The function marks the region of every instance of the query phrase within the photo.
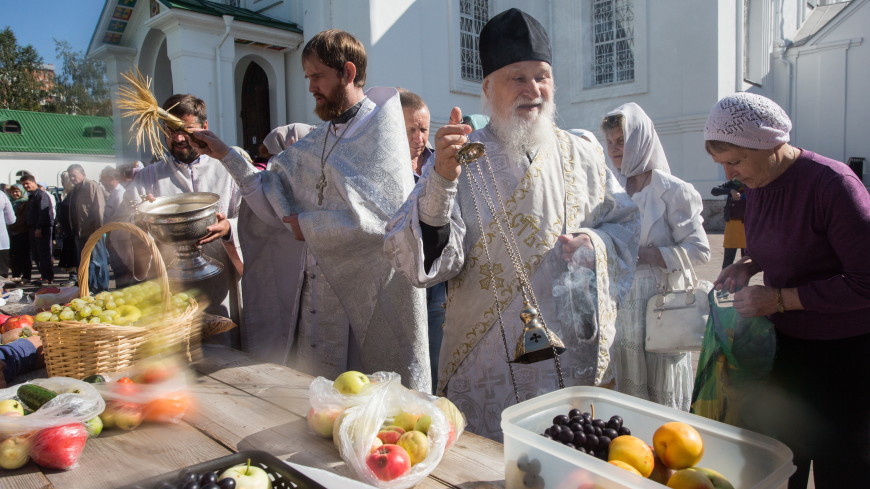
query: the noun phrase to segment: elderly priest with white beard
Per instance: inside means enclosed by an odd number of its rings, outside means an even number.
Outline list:
[[[480,55],[485,76],[482,87],[491,118],[488,126],[473,132],[470,126],[461,124],[461,111],[454,107],[448,124],[437,131],[434,155],[407,201],[388,224],[384,250],[395,266],[420,288],[448,280],[448,306],[440,357],[437,390],[452,400],[468,418],[468,430],[501,442],[500,413],[508,405],[557,389],[562,379],[565,385],[607,385],[613,378],[609,365],[617,304],[630,288],[638,249],[639,211],[606,166],[601,148],[554,125],[554,88],[549,37],[540,22],[516,8],[493,17],[480,32]],[[524,303],[537,304],[541,318],[567,349],[554,360],[528,364],[510,363],[524,326],[519,314],[530,307]],[[464,167],[457,160],[457,152],[467,141],[484,143],[486,155]],[[493,215],[507,215],[505,220],[493,219]]]

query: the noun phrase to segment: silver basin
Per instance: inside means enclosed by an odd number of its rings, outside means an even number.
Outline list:
[[[216,215],[220,196],[214,193],[200,192],[193,192],[170,196],[159,197],[152,202],[144,202],[137,207],[139,219],[146,224],[148,231],[158,243],[174,245],[176,257],[167,266],[167,273],[171,281],[199,281],[218,274],[224,269],[220,263],[203,254],[197,242],[208,233],[207,227],[217,222]]]

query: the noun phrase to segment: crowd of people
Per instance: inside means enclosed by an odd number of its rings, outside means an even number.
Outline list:
[[[627,103],[602,116],[600,131],[607,153],[590,131],[560,129],[555,123],[552,53],[548,33],[536,19],[515,8],[490,18],[479,34],[483,97],[489,119],[467,116],[456,106],[429,146],[429,109],[418,94],[385,86],[365,90],[367,57],[363,45],[349,33],[331,29],[315,35],[302,50],[302,65],[322,125],[292,124],[272,130],[255,159],[210,131],[204,102],[192,94],[173,95],[162,106],[185,123],[185,130],[166,130],[167,155],[124,182],[123,172],[107,169],[96,183],[76,164],[68,169],[71,186],[57,211],[32,177],[24,176],[0,204],[8,222],[12,275],[27,281],[32,259],[50,282],[52,224],[57,215],[77,248],[103,221],[131,219],[133,202],[200,190],[220,194],[218,218],[200,242],[206,255],[224,264],[223,273],[195,285],[207,296],[209,311],[242,324],[220,340],[262,359],[331,378],[347,370],[398,372],[405,386],[449,397],[466,415],[470,431],[501,441],[500,413],[507,406],[566,385],[598,385],[688,411],[694,382],[690,352],[664,354],[644,350],[646,303],[664,288],[685,288],[685,268],[706,263],[712,256],[701,219],[702,197],[692,185],[673,175],[650,116],[636,103]],[[729,219],[741,224],[715,287],[735,293],[735,307],[743,316],[769,316],[776,329],[778,351],[757,429],[787,442],[799,468],[789,487],[805,487],[810,460],[815,464],[816,487],[843,487],[868,480],[870,371],[862,359],[870,340],[870,263],[864,256],[870,244],[870,196],[846,165],[789,144],[790,119],[773,101],[759,95],[739,93],[721,99],[710,112],[701,144],[735,183],[729,190]],[[120,284],[147,277],[147,264],[138,263],[129,243],[120,238],[93,250],[90,290],[105,290],[109,267]],[[513,345],[532,316],[565,346],[557,362],[513,362]],[[469,142],[483,143],[486,154],[472,163],[459,156]],[[749,277],[764,271],[764,285],[749,285]],[[732,265],[738,247],[745,253]]]
[[[12,285],[28,287],[39,287],[49,285],[74,285],[78,283],[77,271],[84,244],[94,231],[104,224],[115,219],[115,212],[122,204],[123,190],[132,178],[136,165],[124,165],[120,168],[106,167],[101,173],[99,182],[87,178],[85,170],[80,164],[72,164],[61,175],[62,189],[55,189],[37,181],[33,174],[25,171],[16,183],[6,186],[0,194],[0,213],[3,217],[0,232],[0,277]],[[123,285],[128,274],[123,262],[117,261],[117,254],[102,238],[91,252],[89,268],[89,288],[94,292],[108,290],[111,270],[119,284]],[[69,276],[65,281],[56,280],[56,271]],[[33,273],[34,265],[39,276],[34,279]],[[129,179],[123,177],[121,172],[127,172]]]

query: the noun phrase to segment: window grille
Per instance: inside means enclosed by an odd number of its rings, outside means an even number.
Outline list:
[[[21,134],[21,126],[18,121],[12,120],[9,120],[0,122],[0,133],[4,133]]]
[[[634,81],[634,13],[632,0],[593,0],[592,19],[593,48],[594,52],[593,61],[593,85],[597,86]]]
[[[459,0],[460,48],[461,79],[478,82],[483,80],[483,72],[479,56],[478,44],[480,31],[489,18],[489,0]]]

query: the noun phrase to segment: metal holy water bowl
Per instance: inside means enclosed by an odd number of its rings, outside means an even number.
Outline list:
[[[160,197],[151,202],[143,202],[137,208],[138,218],[147,225],[148,231],[157,242],[174,246],[176,256],[166,267],[169,280],[189,282],[203,280],[218,274],[223,270],[223,266],[215,260],[203,254],[197,242],[208,234],[207,227],[215,224],[220,196],[214,193],[200,192],[194,192]]]

